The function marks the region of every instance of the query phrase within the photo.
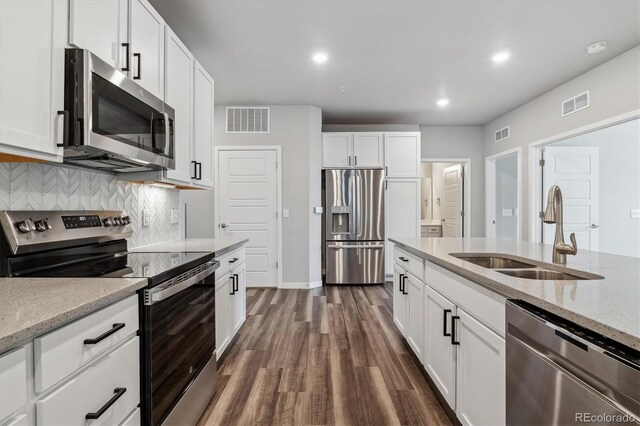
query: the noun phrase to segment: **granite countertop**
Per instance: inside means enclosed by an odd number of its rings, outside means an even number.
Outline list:
[[[148,283],[146,279],[130,278],[0,278],[0,354],[8,349],[54,329],[133,294]]]
[[[211,252],[219,255],[234,249],[248,242],[248,238],[215,239],[213,238],[186,238],[184,239],[174,240],[131,249],[130,252]]]
[[[579,250],[577,256],[567,256],[566,268],[602,275],[605,279],[572,281],[532,280],[512,277],[462,260],[448,254],[453,253],[501,253],[552,264],[552,246],[532,242],[482,238],[398,239],[389,238],[391,242],[406,250],[506,297],[523,300],[619,342],[640,350],[640,259],[631,257]]]

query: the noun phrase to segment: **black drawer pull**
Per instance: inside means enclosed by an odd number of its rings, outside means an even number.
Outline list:
[[[443,310],[443,336],[448,337],[452,336],[451,335],[451,333],[447,333],[447,315],[451,313],[452,312],[450,309],[447,309]]]
[[[96,412],[86,414],[85,419],[89,420],[93,420],[97,419],[107,410],[126,392],[126,388],[115,388],[114,391],[115,395],[111,399]]]
[[[451,319],[451,344],[454,345],[460,345],[460,342],[456,340],[456,320],[460,319],[460,317],[458,316],[452,316]]]
[[[404,262],[408,262],[410,260],[404,257],[400,256],[399,259]]]
[[[229,264],[235,263],[235,262],[239,260],[240,259],[236,257],[229,261]]]
[[[113,328],[107,331],[99,336],[95,338],[90,339],[86,339],[84,340],[84,344],[90,344],[88,345],[96,344],[125,327],[125,323],[115,323],[114,325],[113,323]]]
[[[234,284],[234,293],[238,292],[239,290],[239,276],[240,275],[236,274],[233,276],[235,277]]]

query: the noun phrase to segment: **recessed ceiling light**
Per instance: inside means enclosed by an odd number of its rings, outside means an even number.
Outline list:
[[[437,100],[436,104],[441,107],[447,106],[449,103],[449,99],[445,98],[442,98]]]
[[[510,52],[506,51],[502,51],[497,53],[492,56],[492,60],[497,63],[500,63],[506,61],[510,56]]]
[[[328,59],[328,55],[326,53],[322,52],[317,52],[312,55],[312,57],[313,61],[319,64],[325,63]]]
[[[601,52],[605,50],[607,45],[607,41],[600,41],[591,44],[587,46],[587,50],[588,54],[592,54]]]

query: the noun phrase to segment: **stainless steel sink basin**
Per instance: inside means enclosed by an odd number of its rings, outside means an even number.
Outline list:
[[[458,254],[450,254],[453,256],[460,259],[480,266],[485,268],[494,269],[511,269],[532,268],[536,267],[534,265],[525,263],[520,261],[504,257],[496,256],[482,256]]]
[[[512,270],[499,270],[500,273],[514,277],[535,280],[584,280],[589,279],[578,276],[561,272],[543,269],[516,269]]]

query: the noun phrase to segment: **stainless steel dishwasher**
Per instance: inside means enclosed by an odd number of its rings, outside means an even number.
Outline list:
[[[640,352],[617,343],[543,310],[521,301],[508,300],[506,306],[507,335],[506,348],[506,417],[508,425],[566,425],[590,423],[595,424],[640,424]]]

